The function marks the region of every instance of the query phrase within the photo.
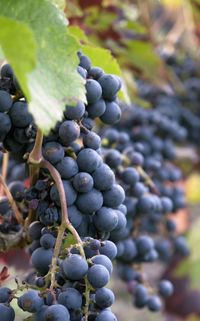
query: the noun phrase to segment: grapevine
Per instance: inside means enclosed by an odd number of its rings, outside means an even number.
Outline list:
[[[8,288],[4,282],[9,276],[9,267],[4,267],[0,272],[0,312],[2,321],[14,321],[20,310],[27,313],[28,318],[23,320],[44,321],[117,321],[117,317],[111,310],[116,297],[110,286],[109,282],[113,273],[123,281],[132,299],[133,307],[139,309],[147,308],[149,312],[163,311],[166,298],[174,294],[174,286],[171,281],[162,278],[156,285],[144,271],[145,263],[163,262],[167,265],[175,255],[181,259],[189,256],[190,250],[184,235],[180,234],[174,218],[179,209],[188,209],[185,194],[182,184],[183,174],[177,161],[177,145],[181,147],[187,142],[194,143],[195,149],[200,126],[198,113],[180,105],[193,99],[190,95],[170,97],[155,86],[142,79],[136,78],[140,97],[148,101],[152,108],[146,109],[133,102],[130,106],[118,99],[124,88],[124,80],[113,71],[108,73],[100,66],[93,65],[89,55],[84,54],[84,45],[78,45],[72,35],[67,35],[72,38],[74,59],[77,63],[74,73],[78,86],[76,98],[69,94],[61,99],[65,106],[59,120],[59,112],[48,110],[51,125],[47,130],[38,114],[33,112],[32,100],[37,101],[31,90],[28,92],[15,65],[4,60],[0,70],[0,143],[2,172],[0,176],[0,251],[8,251],[14,248],[21,248],[29,256],[30,270],[22,279],[15,277],[15,286]],[[160,56],[166,63],[177,66],[176,57]],[[52,107],[54,101],[57,108],[61,106],[58,96],[49,98]],[[175,101],[175,109],[170,112],[168,107]],[[185,86],[190,91],[192,85],[186,81]],[[184,77],[178,69],[178,75]],[[67,70],[71,78],[71,70]],[[45,40],[39,50],[45,45]]]

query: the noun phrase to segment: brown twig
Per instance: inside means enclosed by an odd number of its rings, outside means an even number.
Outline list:
[[[8,165],[9,158],[9,154],[10,153],[6,152],[3,154],[3,158],[2,171],[2,176],[5,182],[6,182],[7,173]],[[3,196],[3,190],[4,192],[3,186],[2,184],[0,187],[0,197]]]
[[[19,224],[21,224],[23,227],[24,221],[22,217],[14,200],[12,195],[9,190],[2,175],[0,175],[0,183],[1,183],[6,194],[13,210],[16,216],[16,218]]]
[[[154,183],[151,179],[149,175],[145,172],[141,166],[135,166],[135,167],[140,175],[145,179],[145,181],[146,185],[150,186],[152,190],[152,192],[158,195],[160,195],[160,194],[157,188]]]
[[[41,130],[39,129],[38,128],[35,143],[33,149],[29,155],[28,158],[29,168],[30,186],[33,186],[36,182],[39,176],[40,166],[40,164],[43,158],[42,153],[43,134]],[[28,230],[29,225],[34,221],[35,215],[35,210],[29,208],[28,215],[25,222],[25,230]]]

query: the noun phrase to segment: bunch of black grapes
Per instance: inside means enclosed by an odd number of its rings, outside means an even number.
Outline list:
[[[114,124],[120,119],[121,111],[116,96],[121,86],[121,81],[116,75],[108,75],[100,68],[91,66],[89,58],[79,53],[80,63],[78,71],[86,81],[87,98],[88,104],[79,103],[75,106],[66,106],[63,119],[48,136],[44,137],[42,149],[43,157],[51,163],[60,174],[66,196],[69,220],[73,226],[82,238],[85,256],[81,255],[78,246],[66,249],[64,245],[64,240],[69,236],[69,230],[65,231],[64,238],[57,262],[56,285],[51,290],[48,274],[52,261],[58,230],[61,223],[61,207],[58,189],[47,170],[41,168],[36,184],[27,189],[22,181],[17,180],[10,183],[9,188],[13,198],[20,209],[25,220],[29,209],[35,210],[35,221],[29,226],[28,233],[32,243],[28,248],[28,252],[31,256],[30,263],[34,270],[26,278],[23,283],[30,288],[17,299],[20,308],[33,314],[34,320],[83,320],[87,315],[89,320],[117,320],[110,308],[114,300],[114,293],[105,287],[109,280],[113,269],[112,262],[118,252],[114,243],[107,240],[108,234],[120,224],[121,211],[115,208],[121,205],[125,197],[124,190],[115,181],[114,173],[103,161],[101,155],[101,137],[91,130],[94,125],[94,118],[99,117],[105,124]],[[10,96],[21,90],[15,87],[16,81],[12,71],[9,65],[4,65],[1,70],[2,82],[3,87],[0,93],[0,108],[1,140],[3,144],[3,149],[10,152],[19,163],[24,163],[24,154],[31,151],[34,145],[37,130],[33,118],[28,111],[28,105],[23,95],[16,95],[16,100]],[[15,297],[17,289],[11,290],[5,287],[0,287],[0,308],[2,320],[11,321],[15,319],[15,313],[10,303]],[[4,202],[9,207],[4,209],[4,217],[14,215],[6,197]],[[78,139],[82,139],[82,145],[74,141]],[[18,229],[23,228],[18,225]]]
[[[151,287],[147,278],[141,271],[142,264],[154,262],[158,260],[166,262],[169,262],[174,252],[182,256],[188,256],[189,250],[186,241],[184,237],[176,234],[176,224],[173,218],[169,218],[168,213],[176,213],[179,209],[187,207],[183,189],[177,184],[182,178],[181,170],[172,163],[176,158],[176,147],[173,141],[181,141],[185,139],[185,134],[181,136],[181,132],[177,140],[176,140],[171,130],[168,135],[166,128],[162,129],[163,115],[157,111],[152,109],[146,110],[138,106],[134,106],[124,111],[124,116],[116,127],[102,130],[103,141],[102,139],[104,161],[114,170],[117,181],[123,188],[126,196],[123,203],[127,221],[122,228],[117,231],[111,231],[109,239],[117,245],[117,262],[119,276],[127,283],[129,292],[133,293],[134,297],[134,305],[139,308],[147,306],[152,311],[157,311],[161,309],[162,303],[157,294],[162,297],[170,295],[173,290],[173,286],[167,280],[162,280],[158,286],[157,291]],[[166,287],[169,292],[164,293],[159,287]]]
[[[62,218],[61,211],[61,204],[57,185],[46,168],[40,168],[38,180],[34,185],[27,189],[21,181],[10,182],[10,191],[25,220],[30,209],[35,211],[35,219],[29,227],[28,232],[31,242],[27,250],[31,257],[30,262],[33,269],[23,282],[28,289],[23,295],[19,296],[16,289],[0,288],[0,312],[5,321],[13,321],[16,315],[10,304],[16,297],[20,308],[33,314],[34,321],[85,320],[87,315],[89,321],[113,321],[117,319],[110,309],[114,299],[114,293],[106,287],[113,269],[112,261],[116,259],[119,276],[127,283],[133,294],[134,305],[139,308],[146,307],[151,311],[159,311],[162,307],[162,299],[173,293],[173,286],[168,280],[162,280],[153,294],[148,282],[141,270],[141,265],[159,260],[167,261],[174,250],[182,255],[188,255],[188,248],[184,238],[176,235],[176,226],[173,221],[167,218],[168,213],[175,212],[186,205],[183,191],[175,185],[169,188],[165,181],[176,182],[181,179],[181,172],[172,163],[175,156],[174,135],[168,135],[166,130],[159,127],[159,121],[154,118],[153,111],[149,111],[149,121],[143,116],[137,121],[137,114],[143,113],[140,108],[127,111],[118,128],[108,128],[97,133],[93,131],[95,117],[100,119],[103,124],[112,125],[117,124],[122,114],[116,96],[121,86],[121,81],[116,75],[106,75],[101,68],[92,67],[88,57],[79,53],[80,62],[78,71],[86,81],[88,105],[79,102],[76,106],[66,106],[63,119],[43,140],[42,151],[44,159],[50,162],[60,174],[65,192],[69,219],[73,227],[81,238],[85,255],[81,254],[80,245],[75,243],[66,248],[65,243],[71,233],[66,229],[56,266],[55,283],[51,288],[49,275],[57,237]],[[17,95],[14,102],[10,95],[21,92],[10,67],[6,65],[1,69],[2,83],[2,97],[0,94],[0,122],[2,130],[1,137],[4,149],[18,156],[17,161],[21,164],[25,161],[23,156],[31,151],[34,145],[37,130],[32,117],[28,112],[28,106],[22,94]],[[179,134],[178,140],[184,139],[185,131]],[[5,121],[10,125],[5,129]]]
[[[198,148],[198,140],[200,132],[200,118],[199,107],[200,89],[199,70],[197,62],[191,57],[187,55],[183,58],[183,54],[178,51],[174,54],[167,54],[161,53],[161,57],[179,82],[179,91],[173,83],[170,84],[171,87],[170,94],[166,92],[161,88],[141,79],[137,80],[139,92],[140,96],[152,104],[152,107],[164,117],[167,132],[176,131],[175,136],[179,136],[179,132],[181,127],[181,133],[185,132],[187,134],[184,141],[184,144],[188,143],[193,146]],[[181,54],[182,58],[180,59]]]

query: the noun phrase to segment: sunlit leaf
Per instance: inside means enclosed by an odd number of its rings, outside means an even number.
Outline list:
[[[187,199],[190,204],[199,203],[200,201],[200,187],[199,189],[200,183],[200,174],[196,172],[196,173],[191,174],[187,179],[186,182],[186,195]]]
[[[66,237],[62,246],[63,249],[71,247],[69,246],[71,245],[76,244],[76,240],[74,236],[70,233],[68,233]]]
[[[64,9],[66,5],[66,1],[64,0],[47,0],[49,1],[58,7],[59,9],[64,10]]]
[[[77,26],[69,26],[68,29],[68,33],[69,31],[70,35],[74,36],[79,42],[83,42],[87,44],[89,41],[83,30]]]
[[[56,6],[45,0],[31,0],[27,1],[23,0],[2,0],[0,3],[0,11],[3,16],[25,24],[30,28],[33,33],[37,46],[36,68],[28,73],[28,81],[26,84],[23,77],[17,71],[18,65],[21,61],[17,62],[6,55],[7,60],[8,59],[17,75],[18,80],[23,90],[27,94],[27,87],[29,90],[29,95],[27,95],[29,102],[29,109],[35,119],[36,124],[47,134],[52,127],[54,127],[57,121],[62,119],[64,109],[66,104],[75,105],[78,101],[82,101],[86,102],[85,93],[84,80],[77,72],[78,59],[77,52],[80,48],[80,46],[76,39],[68,34],[66,29],[67,21],[63,13]],[[23,44],[22,48],[26,48],[27,51],[32,50],[27,42],[22,38]],[[11,55],[15,55],[14,51]]]
[[[2,53],[14,68],[16,76],[20,80],[20,84],[27,98],[30,99],[30,92],[28,86],[27,79],[28,73],[34,69],[36,65],[36,43],[34,39],[34,34],[30,28],[25,23],[19,22],[9,18],[0,15],[0,30],[1,28],[0,37],[0,45],[2,49]]]

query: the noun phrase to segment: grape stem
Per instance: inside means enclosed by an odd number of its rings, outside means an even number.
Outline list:
[[[51,265],[49,273],[51,276],[51,284],[50,288],[52,291],[55,285],[55,278],[57,262],[60,250],[66,229],[71,232],[76,240],[77,244],[77,248],[79,249],[81,256],[85,258],[86,259],[83,247],[83,243],[79,235],[76,230],[72,225],[69,220],[68,216],[67,205],[66,197],[62,180],[59,173],[56,169],[51,163],[46,160],[43,159],[40,164],[41,167],[46,168],[48,169],[51,175],[57,186],[59,194],[61,206],[62,218],[62,222],[59,228],[55,246]],[[91,288],[88,281],[86,275],[85,278],[85,296],[86,300],[85,307],[84,313],[85,311],[85,321],[87,321],[87,315],[89,306],[90,298],[90,290]]]
[[[145,180],[146,185],[151,187],[153,193],[157,195],[161,195],[160,194],[154,183],[150,177],[143,169],[141,166],[134,166],[138,172]],[[130,160],[126,155],[122,154],[122,158],[126,166],[130,166],[131,164]],[[112,148],[114,148],[113,145]]]
[[[39,169],[42,167],[48,169],[52,178],[57,186],[60,199],[62,216],[62,221],[59,227],[55,246],[51,264],[50,269],[48,274],[51,278],[51,283],[50,288],[51,292],[54,288],[56,283],[55,275],[56,273],[57,263],[64,236],[66,229],[71,232],[76,240],[77,244],[77,248],[79,249],[80,255],[86,259],[81,238],[80,237],[76,230],[72,225],[69,220],[67,208],[67,204],[65,192],[61,177],[59,173],[53,165],[42,157],[42,148],[43,136],[42,131],[38,128],[35,144],[33,149],[29,156],[28,161],[30,167],[31,181],[31,185],[34,185],[38,178],[39,174]],[[85,307],[85,321],[89,320],[88,319],[88,311],[90,299],[90,293],[91,287],[85,275],[85,296],[86,300]],[[30,210],[26,224],[27,228],[34,218],[34,213]]]
[[[28,161],[30,164],[34,164],[39,165],[43,158],[42,153],[43,134],[42,131],[38,127],[35,143],[33,149],[31,152],[29,156]]]
[[[135,166],[135,167],[138,172],[145,180],[146,185],[150,186],[154,194],[160,195],[160,194],[154,183],[150,177],[143,169],[141,166]]]
[[[35,185],[36,181],[37,181],[39,176],[40,164],[43,159],[42,152],[43,134],[40,128],[39,130],[38,128],[36,138],[33,149],[29,155],[28,158],[29,168],[30,186],[31,186]],[[27,231],[30,224],[34,221],[35,217],[35,210],[29,208],[28,215],[25,222],[25,230]]]
[[[0,183],[1,183],[6,194],[11,205],[12,209],[16,216],[16,218],[19,224],[21,224],[23,227],[24,221],[22,217],[14,200],[12,194],[11,194],[7,185],[2,175],[0,175]]]
[[[87,129],[82,123],[81,121],[79,124],[79,125],[81,129],[81,131],[85,134],[91,133],[89,132],[91,131]]]
[[[3,158],[2,171],[2,176],[5,182],[6,182],[7,172],[8,166],[9,154],[10,153],[6,152],[3,154]],[[0,197],[3,196],[3,190],[4,192],[3,186],[2,184],[0,187]]]

